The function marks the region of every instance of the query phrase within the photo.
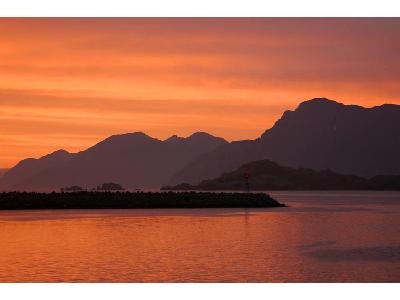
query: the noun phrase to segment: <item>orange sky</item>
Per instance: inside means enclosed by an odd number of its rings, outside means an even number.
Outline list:
[[[261,19],[231,18],[139,19],[87,18],[33,19],[1,18],[0,26],[0,167],[10,167],[23,158],[40,156],[61,148],[71,151],[79,151],[112,134],[140,131],[162,139],[174,134],[186,136],[196,131],[204,131],[231,140],[255,138],[272,125],[285,110],[295,108],[299,102],[316,97],[327,97],[345,103],[371,106],[386,103],[400,103],[400,18],[300,19],[265,18]]]

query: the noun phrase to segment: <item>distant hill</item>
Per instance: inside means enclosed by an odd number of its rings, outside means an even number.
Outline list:
[[[218,178],[202,181],[198,185],[180,184],[173,187],[164,187],[165,190],[247,190],[245,175],[249,174],[248,182],[251,190],[400,190],[400,176],[378,176],[368,179],[352,175],[344,175],[328,170],[316,171],[311,169],[301,168],[294,168],[284,167],[268,160],[262,160],[245,164],[233,172],[225,173]]]
[[[14,167],[10,169],[0,178],[0,182],[2,187],[13,185],[17,183],[28,179],[34,175],[48,169],[64,163],[70,160],[75,154],[70,153],[64,150],[59,150],[38,159],[29,158],[21,161]]]
[[[205,179],[215,178],[225,172],[233,171],[245,163],[259,160],[268,159],[282,165],[298,168],[305,167],[317,170],[329,169],[344,174],[353,174],[365,177],[370,177],[380,174],[393,175],[400,174],[400,106],[387,104],[370,108],[366,108],[353,105],[346,105],[324,98],[316,98],[302,103],[293,111],[286,111],[275,124],[256,140],[237,141],[222,145],[211,152],[202,155],[195,159],[172,177],[170,181],[172,185],[184,182],[192,184],[196,184]]]
[[[127,188],[158,188],[163,184],[178,170],[197,156],[203,153],[208,152],[219,146],[227,143],[224,139],[212,136],[206,133],[198,132],[186,138],[175,136],[163,141],[151,137],[143,133],[138,132],[112,136],[84,151],[73,154],[60,150],[39,159],[27,159],[20,162],[0,179],[0,190],[57,190],[61,187],[72,186],[92,187],[107,182],[115,182]]]

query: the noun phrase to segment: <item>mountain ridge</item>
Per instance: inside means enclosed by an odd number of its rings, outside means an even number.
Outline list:
[[[225,172],[232,171],[244,163],[265,159],[269,159],[280,164],[292,167],[307,167],[317,170],[328,168],[340,173],[371,177],[379,174],[394,175],[400,173],[400,140],[400,105],[386,104],[369,108],[353,105],[347,105],[325,98],[316,98],[301,102],[294,111],[286,110],[271,128],[267,129],[260,137],[254,140],[236,141],[219,147],[209,153],[201,155],[175,174],[168,184],[173,185],[183,182],[191,184],[198,184],[201,180],[214,178]]]
[[[104,182],[118,182],[129,188],[156,187],[167,181],[170,176],[179,168],[183,166],[197,155],[211,150],[220,144],[227,143],[224,139],[210,135],[201,135],[200,140],[197,135],[179,139],[175,142],[158,140],[140,132],[113,135],[78,153],[69,153],[64,150],[59,150],[38,159],[31,159],[23,160],[7,172],[0,180],[0,187],[4,190],[56,190],[64,186],[78,185],[85,186],[95,186]]]
[[[294,111],[286,110],[272,127],[266,130],[256,140],[227,141],[204,132],[196,132],[187,137],[171,136],[163,140],[154,138],[142,132],[135,132],[113,135],[78,153],[70,153],[61,149],[37,159],[24,159],[0,177],[0,189],[32,190],[53,189],[74,185],[90,186],[108,182],[117,182],[129,188],[158,187],[163,184],[174,185],[184,182],[196,184],[203,180],[215,178],[226,172],[233,171],[245,163],[266,159],[288,167],[297,168],[305,167],[316,170],[330,169],[337,173],[371,177],[379,174],[390,175],[400,174],[400,105],[386,104],[369,108],[353,105],[347,105],[325,98],[315,98],[300,103]]]

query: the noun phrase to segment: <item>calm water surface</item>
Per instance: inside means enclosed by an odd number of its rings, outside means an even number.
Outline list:
[[[289,205],[289,208],[255,209],[174,209],[144,210],[76,210],[54,211],[0,211],[0,282],[264,282],[400,282],[400,192],[271,192],[276,199]]]

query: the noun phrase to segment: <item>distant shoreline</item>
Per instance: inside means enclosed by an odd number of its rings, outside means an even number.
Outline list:
[[[279,207],[286,207],[286,205],[278,202],[269,195],[265,193],[236,193],[222,192],[218,193],[212,192],[109,192],[80,192],[64,193],[8,192],[0,193],[0,210],[27,210],[50,209],[145,209],[168,208],[256,208]]]
[[[268,191],[269,192],[281,192],[279,191],[286,192],[284,191],[291,192],[331,192],[329,191],[336,192],[353,192],[351,191],[358,192],[400,192],[400,188],[396,189],[368,189],[364,188],[356,189],[355,188],[351,189],[334,189],[330,188],[324,189],[314,189],[306,188],[302,189],[278,188],[255,188],[250,191],[253,193],[259,193]],[[160,189],[163,192],[196,192],[203,193],[201,192],[210,193],[216,193],[220,192],[233,193],[247,193],[242,187],[235,189],[203,189],[197,188],[193,186],[193,188],[189,188],[173,187],[167,186]]]

